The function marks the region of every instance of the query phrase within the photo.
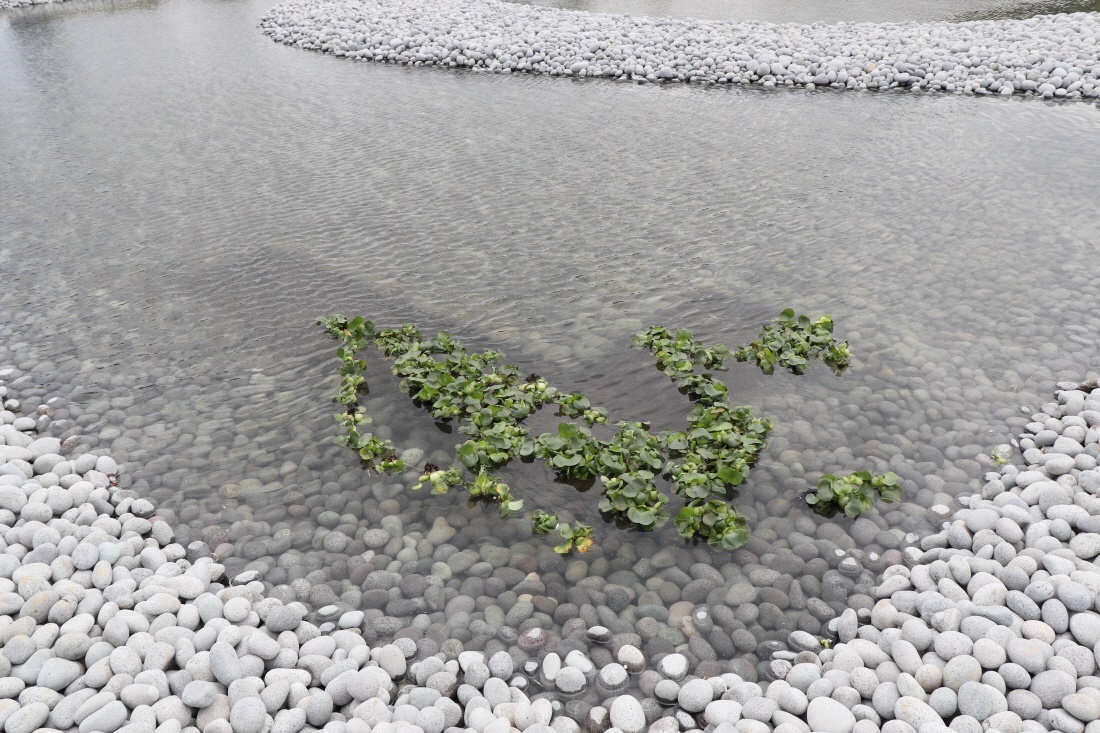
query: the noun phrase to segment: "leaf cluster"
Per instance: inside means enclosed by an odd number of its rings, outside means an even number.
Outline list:
[[[589,426],[606,423],[608,418],[607,412],[604,408],[592,406],[589,400],[585,395],[578,393],[561,393],[554,399],[562,415],[569,417],[582,417]]]
[[[537,457],[546,461],[553,470],[566,478],[583,480],[595,477],[599,472],[600,441],[593,437],[591,430],[586,427],[563,422],[559,424],[556,432],[541,434],[534,439],[533,454]]]
[[[842,511],[848,518],[854,518],[874,507],[874,499],[876,494],[885,502],[894,502],[901,498],[902,491],[898,477],[892,471],[878,477],[867,471],[860,471],[844,476],[825,474],[819,481],[816,490],[806,496],[806,501],[819,513],[830,516]]]
[[[558,526],[559,522],[557,517],[542,510],[536,510],[533,515],[532,520],[532,532],[537,535],[545,535]]]
[[[510,488],[505,484],[499,481],[490,473],[483,468],[476,478],[470,485],[470,495],[476,499],[486,499],[500,504],[502,518],[522,509],[524,503],[523,499],[513,499]]]
[[[754,416],[750,407],[728,405],[728,387],[708,372],[696,373],[695,369],[722,369],[732,353],[724,346],[708,348],[694,339],[690,331],[682,328],[674,333],[658,325],[635,335],[632,345],[650,348],[661,368],[695,403],[689,413],[687,431],[663,431],[657,438],[668,458],[663,470],[673,489],[687,504],[676,516],[677,527],[685,538],[699,538],[718,548],[729,549],[741,546],[747,539],[747,521],[727,504],[730,490],[744,482],[764,447],[772,422]]]
[[[776,366],[789,369],[793,374],[803,375],[811,359],[819,357],[837,374],[847,367],[850,357],[848,343],[839,341],[833,335],[833,322],[829,314],[813,322],[805,315],[796,315],[792,309],[786,309],[770,323],[762,327],[759,337],[749,344],[738,349],[734,354],[737,361],[754,363],[766,374],[772,374]]]
[[[375,336],[374,323],[359,316],[349,319],[341,315],[318,318],[317,324],[322,326],[330,337],[341,342],[336,354],[340,362],[337,370],[342,378],[333,401],[343,406],[344,410],[335,416],[339,424],[345,429],[345,433],[334,440],[338,444],[350,447],[358,452],[361,459],[369,463],[392,452],[393,446],[389,440],[380,440],[370,433],[359,432],[359,425],[368,419],[362,411],[358,400],[366,385],[363,375],[367,366],[367,361],[357,356]],[[390,470],[394,464],[388,460],[389,467],[382,470]]]
[[[565,555],[574,550],[583,553],[588,551],[595,544],[592,535],[593,527],[578,522],[572,527],[567,523],[558,523],[557,529],[563,539],[563,543],[554,547],[555,552]]]
[[[747,519],[726,502],[718,499],[692,501],[676,515],[675,522],[680,533],[684,538],[705,537],[711,545],[721,549],[731,550],[742,546],[749,539]]]
[[[340,420],[349,433],[339,440],[359,451],[365,461],[381,457],[380,470],[404,470],[404,464],[393,456],[390,444],[356,428],[365,419],[355,397],[366,388],[361,376],[367,363],[356,355],[371,342],[393,362],[393,369],[412,398],[438,419],[460,422],[458,430],[470,437],[456,449],[458,462],[476,477],[465,482],[474,498],[500,503],[502,516],[521,510],[523,503],[493,474],[515,457],[538,457],[565,479],[586,480],[599,477],[603,488],[599,509],[640,529],[653,529],[668,520],[667,498],[656,485],[657,476],[664,477],[686,505],[674,517],[681,535],[725,549],[740,547],[748,538],[747,520],[729,505],[731,491],[745,481],[763,449],[773,423],[754,414],[751,407],[730,405],[728,387],[710,371],[723,369],[730,358],[753,362],[770,375],[777,364],[801,375],[810,359],[820,356],[837,371],[848,363],[848,347],[832,337],[833,324],[828,315],[814,322],[788,309],[762,329],[760,339],[734,352],[722,345],[707,348],[688,331],[655,326],[633,336],[632,345],[649,348],[664,373],[694,402],[684,431],[665,431],[654,437],[643,422],[618,422],[610,440],[597,439],[590,428],[608,422],[607,410],[592,405],[584,394],[561,392],[535,373],[523,378],[517,367],[501,364],[500,351],[470,352],[446,331],[429,339],[413,325],[377,331],[370,321],[333,316],[318,320],[330,335],[344,342],[338,351],[343,379],[336,401],[347,407]],[[848,477],[820,486],[812,503],[823,506],[843,501],[845,513],[867,504],[863,491],[876,491],[888,501],[897,483],[868,475],[863,485]],[[592,527],[581,524],[572,527],[540,509],[532,517],[534,533],[545,534],[556,528],[565,541],[554,549],[563,554],[592,547]],[[560,422],[556,430],[531,438],[522,421],[550,403],[564,416],[584,424]],[[465,481],[459,465],[443,470],[430,464],[414,489],[430,484],[434,493],[443,493]]]
[[[431,486],[433,494],[446,494],[451,489],[463,482],[463,477],[457,468],[451,467],[444,470],[428,463],[424,473],[418,479],[418,483],[411,488],[417,490],[425,486]]]

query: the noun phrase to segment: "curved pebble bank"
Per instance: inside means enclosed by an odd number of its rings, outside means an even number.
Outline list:
[[[457,639],[434,646],[398,633],[391,643],[368,644],[369,622],[362,611],[316,610],[275,598],[255,570],[230,577],[202,540],[183,547],[151,501],[118,486],[121,467],[108,455],[67,455],[79,442],[42,435],[51,425],[48,401],[28,416],[6,382],[17,370],[0,370],[0,724],[5,733],[42,731],[196,733],[398,732],[567,733],[715,731],[729,733],[937,733],[949,729],[958,733],[1046,731],[1097,733],[1100,714],[1100,468],[1100,389],[1095,381],[1059,384],[1057,399],[1033,416],[1019,442],[1024,466],[1007,465],[989,474],[979,494],[961,498],[962,510],[932,507],[946,524],[904,552],[906,562],[885,567],[872,608],[848,609],[826,625],[836,644],[826,650],[813,634],[794,630],[760,667],[738,675],[731,660],[691,662],[691,646],[646,657],[639,637],[575,619],[563,625],[566,647],[549,648],[547,632],[529,627],[506,652],[467,651]],[[715,621],[697,609],[682,626],[693,634],[706,631]],[[596,690],[599,705],[576,698],[584,690]]]
[[[960,23],[849,23],[804,25],[641,17],[564,10],[489,0],[291,0],[272,9],[261,21],[262,31],[280,43],[350,58],[417,66],[465,67],[496,72],[521,72],[577,77],[602,77],[626,80],[744,84],[858,89],[910,88],[981,94],[1032,94],[1047,98],[1100,98],[1100,13],[1081,13],[1037,16],[1026,20],[995,20]]]
[[[0,0],[0,10],[6,9],[26,7],[37,5],[64,2],[64,0]]]

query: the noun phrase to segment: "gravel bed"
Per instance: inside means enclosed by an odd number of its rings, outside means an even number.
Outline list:
[[[1060,382],[1056,400],[1033,416],[1018,444],[1023,460],[988,474],[980,493],[960,498],[961,510],[932,506],[944,527],[900,553],[905,562],[886,566],[872,605],[860,603],[827,621],[820,635],[796,629],[764,649],[770,658],[747,666],[729,658],[701,658],[697,640],[719,623],[706,604],[693,605],[676,624],[689,638],[682,646],[647,646],[640,634],[624,631],[618,613],[628,600],[608,584],[598,614],[607,626],[576,616],[563,622],[560,639],[529,623],[496,649],[466,649],[462,641],[416,634],[446,617],[472,613],[481,600],[452,593],[443,610],[417,614],[407,631],[394,629],[389,641],[378,644],[380,615],[334,605],[317,608],[286,598],[255,569],[232,575],[205,541],[183,543],[152,501],[118,485],[126,472],[108,454],[79,453],[79,436],[48,437],[54,423],[49,400],[28,414],[8,383],[18,380],[18,369],[2,368],[0,374],[0,724],[5,733],[40,730],[289,733],[304,730],[506,733],[513,728],[534,733],[720,731],[724,733],[929,733],[949,727],[958,733],[1053,731],[1095,733],[1100,727],[1100,599],[1100,468],[1100,388]],[[508,616],[531,618],[529,593],[519,595]],[[733,606],[750,595],[745,584],[720,591]],[[842,551],[840,572],[867,572]],[[537,592],[538,572],[527,574],[528,591]]]
[[[639,17],[574,11],[485,0],[291,0],[272,9],[261,21],[262,31],[280,43],[350,58],[418,66],[464,67],[495,72],[522,72],[574,77],[599,77],[652,82],[656,81],[842,88],[859,90],[893,88],[924,89],[977,94],[1029,94],[1049,98],[1100,98],[1099,13],[1080,13],[1037,16],[1026,20],[992,20],[975,22],[790,24]]]

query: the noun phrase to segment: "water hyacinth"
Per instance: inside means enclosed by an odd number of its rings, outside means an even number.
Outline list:
[[[656,478],[663,477],[683,504],[673,519],[683,539],[700,539],[719,549],[737,549],[748,540],[748,521],[730,505],[731,492],[745,481],[765,446],[772,421],[754,415],[751,407],[728,404],[728,387],[707,370],[723,370],[729,358],[751,362],[770,375],[777,364],[801,375],[811,359],[820,357],[837,372],[848,366],[848,344],[833,337],[833,323],[829,315],[814,321],[789,309],[764,326],[757,340],[733,352],[723,344],[707,348],[688,331],[655,326],[633,336],[632,345],[652,351],[661,369],[694,404],[687,417],[687,430],[651,434],[645,422],[618,421],[615,433],[606,441],[595,436],[592,427],[609,421],[606,410],[592,405],[585,395],[560,391],[535,373],[521,379],[519,368],[499,363],[503,355],[496,351],[470,352],[448,332],[427,339],[415,326],[380,330],[361,317],[328,316],[317,321],[331,337],[343,341],[337,352],[342,380],[335,401],[348,407],[337,419],[348,432],[337,441],[357,449],[367,465],[382,470],[401,470],[405,463],[392,457],[392,445],[358,432],[358,424],[367,418],[358,411],[357,394],[366,387],[362,375],[367,363],[357,355],[371,341],[393,362],[393,370],[410,396],[439,420],[459,422],[458,431],[471,437],[457,447],[458,464],[445,470],[429,464],[413,488],[429,485],[439,495],[465,482],[473,498],[498,503],[502,517],[518,513],[525,505],[495,473],[516,458],[540,458],[561,478],[571,482],[599,479],[604,492],[597,505],[604,515],[644,531],[660,527],[671,518]],[[850,517],[870,508],[871,485],[887,500],[899,492],[897,476],[866,477],[867,487],[858,493],[861,473],[825,486],[807,500],[823,509],[837,502]],[[556,528],[564,541],[554,549],[562,555],[592,547],[592,527],[579,524],[573,527],[540,508],[532,517],[533,532],[542,535]],[[559,415],[581,419],[583,424],[560,422],[555,430],[531,438],[522,421],[547,405],[555,405]],[[477,475],[473,480],[464,479],[463,468]]]

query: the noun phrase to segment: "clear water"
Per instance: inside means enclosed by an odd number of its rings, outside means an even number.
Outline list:
[[[645,354],[628,348],[629,334],[654,322],[693,328],[704,339],[737,345],[783,307],[833,315],[856,358],[843,378],[820,368],[803,377],[763,376],[739,365],[727,376],[739,400],[758,406],[778,423],[769,451],[737,504],[777,552],[791,532],[821,525],[796,497],[822,470],[906,469],[908,510],[885,509],[888,524],[907,532],[929,528],[924,506],[978,486],[982,454],[1022,423],[1021,406],[1039,407],[1058,378],[1080,379],[1097,366],[1100,301],[1093,274],[1100,229],[1095,212],[1100,169],[1100,109],[1090,104],[887,93],[799,92],[642,86],[404,68],[349,62],[273,44],[256,29],[271,0],[169,0],[162,2],[68,3],[0,14],[0,336],[45,390],[70,391],[86,445],[144,465],[131,479],[197,530],[264,538],[242,520],[325,503],[334,490],[364,487],[357,509],[379,511],[375,480],[332,445],[333,347],[311,323],[328,312],[364,313],[383,325],[408,321],[453,332],[474,347],[494,347],[563,388],[582,390],[617,414],[675,426],[687,407]],[[413,408],[376,361],[370,405],[382,430],[403,446],[447,451],[454,441]],[[511,475],[517,494],[592,521],[595,500],[529,467]],[[516,526],[453,496],[438,500],[398,491],[397,502],[407,517],[484,516],[484,536],[508,539]],[[632,542],[642,557],[658,544],[680,547],[668,532],[647,539],[600,525],[596,559]],[[830,19],[839,5],[794,7],[789,20]],[[638,5],[603,9],[672,13],[690,6]]]

